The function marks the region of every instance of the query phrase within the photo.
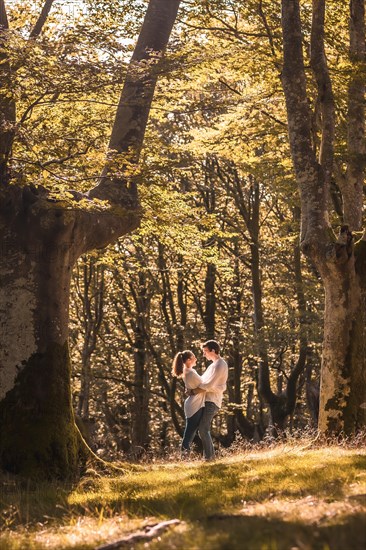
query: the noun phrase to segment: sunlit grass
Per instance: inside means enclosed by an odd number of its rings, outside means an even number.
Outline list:
[[[358,545],[366,543],[366,522],[364,534],[361,527],[366,518],[366,454],[363,450],[332,447],[313,449],[291,445],[278,445],[272,449],[234,454],[211,463],[178,461],[139,465],[122,475],[101,476],[92,471],[73,487],[48,484],[22,487],[8,481],[1,499],[3,527],[0,549],[28,548],[32,549],[59,548],[90,549],[104,541],[112,541],[138,528],[150,518],[161,519],[179,518],[183,523],[159,540],[149,544],[149,548],[218,548],[245,548],[239,544],[242,537],[250,541],[249,550],[271,548],[314,548],[307,541],[311,540],[320,542],[315,548],[326,549],[328,534],[334,547],[340,550],[347,550],[347,546],[335,546],[345,533],[354,539],[350,550],[358,549]],[[282,539],[291,546],[279,545]]]
[[[242,502],[261,502],[273,497],[301,498],[308,495],[314,495],[324,498],[336,499],[345,498],[349,491],[349,484],[353,481],[361,485],[362,479],[356,476],[364,471],[366,464],[365,456],[357,451],[333,450],[321,450],[300,452],[281,449],[275,455],[272,451],[238,456],[232,459],[226,458],[209,464],[195,462],[164,465],[156,465],[119,477],[105,479],[102,502],[100,492],[90,491],[79,493],[77,489],[68,496],[68,505],[94,506],[100,503],[134,516],[141,516],[158,513],[186,519],[203,517],[211,513],[225,512],[229,509],[240,506]]]
[[[30,528],[21,527],[16,531],[4,531],[0,539],[0,546],[1,550],[37,550],[47,548],[58,549],[69,549],[87,550],[101,544],[104,540],[111,540],[118,539],[141,527],[141,520],[133,520],[129,518],[121,516],[111,518],[105,517],[98,518],[78,516],[69,519],[68,523],[60,524],[53,523],[51,525],[47,523],[35,525]]]

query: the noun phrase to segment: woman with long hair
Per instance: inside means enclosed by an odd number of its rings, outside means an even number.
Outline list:
[[[182,455],[189,453],[191,444],[194,438],[204,411],[205,401],[205,390],[199,393],[190,395],[184,402],[184,409],[186,420],[185,429],[181,446]],[[201,384],[202,380],[200,376],[193,367],[196,365],[197,360],[193,352],[189,350],[177,353],[173,360],[172,371],[173,376],[183,379],[187,390],[191,390],[195,389]]]

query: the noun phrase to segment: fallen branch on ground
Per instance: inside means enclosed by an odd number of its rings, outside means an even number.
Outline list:
[[[109,544],[99,546],[94,550],[117,550],[132,543],[143,542],[151,540],[156,537],[160,535],[170,527],[182,523],[177,519],[174,519],[162,522],[157,524],[149,525],[145,526],[144,529],[131,534],[119,540]]]

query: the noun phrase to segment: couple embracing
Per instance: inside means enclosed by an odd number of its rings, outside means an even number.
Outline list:
[[[184,402],[184,409],[186,420],[186,424],[181,447],[183,457],[188,454],[197,430],[202,441],[204,458],[211,461],[214,457],[214,449],[210,431],[212,420],[221,407],[223,395],[228,377],[228,365],[220,355],[220,345],[214,340],[209,340],[202,345],[202,351],[205,358],[212,362],[201,377],[194,368],[197,360],[193,352],[189,350],[177,353],[173,361],[172,372],[174,376],[183,378],[189,396]]]

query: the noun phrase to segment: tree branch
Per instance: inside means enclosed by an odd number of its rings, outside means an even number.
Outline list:
[[[170,527],[182,523],[177,518],[172,520],[164,521],[160,523],[151,525],[147,525],[144,529],[131,534],[113,543],[103,545],[96,548],[96,550],[117,550],[124,547],[131,547],[140,542],[150,541],[155,538],[159,536]]]
[[[333,167],[333,147],[335,128],[335,115],[333,91],[325,54],[324,37],[325,0],[313,0],[313,8],[311,38],[311,56],[310,63],[316,79],[321,112],[321,142],[319,154],[319,162],[324,171],[325,189],[325,193],[328,198],[329,193]]]
[[[42,30],[43,26],[44,26],[50,11],[53,4],[54,0],[46,0],[38,19],[30,34],[30,38],[34,38],[38,37]]]
[[[317,161],[313,150],[311,124],[311,113],[306,88],[306,80],[303,53],[303,36],[300,15],[299,0],[282,0],[282,14],[283,48],[284,61],[282,75],[282,81],[286,102],[290,148],[297,181],[300,189],[302,215],[301,238],[303,252],[309,255],[316,255],[327,240],[326,199],[323,173]]]
[[[5,4],[4,0],[0,0],[0,25],[1,29],[5,29],[5,30],[9,29],[8,19],[7,16]]]
[[[270,46],[271,51],[274,58],[276,57],[276,54],[274,44],[273,35],[268,23],[268,21],[263,9],[263,4],[262,0],[260,0],[258,6],[258,11],[260,18],[261,18],[267,34]]]
[[[111,135],[106,164],[101,176],[98,186],[89,191],[89,196],[104,199],[108,199],[117,204],[121,203],[121,192],[123,202],[126,202],[126,196],[130,197],[132,205],[137,204],[137,190],[136,179],[131,174],[133,167],[137,165],[141,151],[149,113],[158,77],[161,70],[162,60],[177,13],[181,0],[150,0],[142,27],[127,73]]]

